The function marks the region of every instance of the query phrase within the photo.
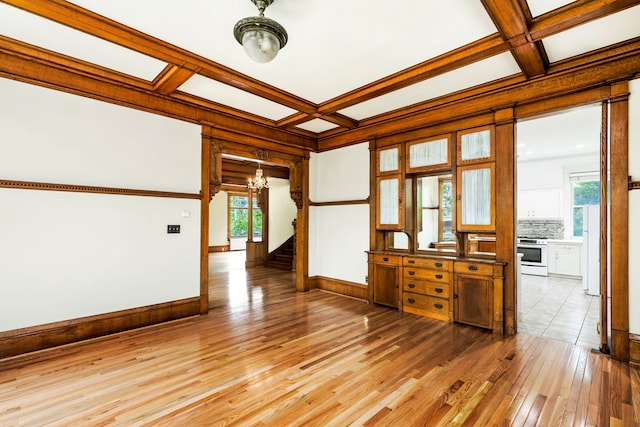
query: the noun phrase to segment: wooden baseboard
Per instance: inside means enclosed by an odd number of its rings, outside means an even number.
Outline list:
[[[200,314],[200,296],[186,299],[93,316],[69,320],[4,332],[0,332],[0,359],[23,354],[111,334]]]
[[[315,288],[336,293],[366,301],[368,300],[368,286],[366,285],[321,276],[310,278],[314,282]]]
[[[629,364],[636,368],[640,368],[640,335],[636,334],[629,334]]]
[[[230,245],[217,245],[215,246],[210,246],[208,247],[208,251],[209,253],[220,252],[226,252],[230,251]]]

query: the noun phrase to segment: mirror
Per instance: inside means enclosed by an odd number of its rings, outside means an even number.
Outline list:
[[[409,239],[408,235],[402,232],[393,232],[389,231],[391,232],[387,232],[386,241],[386,250],[403,250],[407,251],[409,248]]]
[[[454,216],[452,174],[434,176],[425,176],[416,178],[416,216],[417,250],[429,250],[456,252],[456,240],[453,232]]]

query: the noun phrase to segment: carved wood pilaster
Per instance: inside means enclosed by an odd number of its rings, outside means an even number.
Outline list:
[[[215,194],[216,194],[220,191],[222,184],[222,156],[223,146],[222,142],[214,139],[210,139],[211,148],[210,153],[210,192],[209,199],[211,200]]]
[[[295,162],[293,166],[290,170],[290,191],[291,199],[295,202],[297,209],[303,209],[304,184],[304,176],[303,159],[299,157]]]

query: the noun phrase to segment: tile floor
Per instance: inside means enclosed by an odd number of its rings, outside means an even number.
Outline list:
[[[595,349],[599,348],[600,339],[597,330],[597,325],[599,321],[599,297],[587,295],[582,288],[582,281],[578,279],[522,275],[522,293],[520,301],[520,319],[518,325],[518,330],[524,333],[549,338]]]

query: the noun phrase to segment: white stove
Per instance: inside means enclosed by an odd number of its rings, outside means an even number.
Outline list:
[[[543,238],[533,237],[519,237],[517,240],[517,252],[523,255],[521,261],[521,270],[522,274],[525,274],[541,276],[548,276],[547,249],[547,240]]]

